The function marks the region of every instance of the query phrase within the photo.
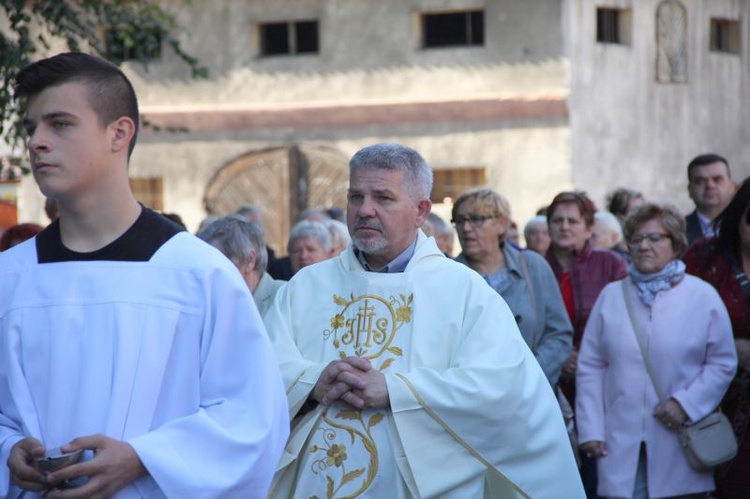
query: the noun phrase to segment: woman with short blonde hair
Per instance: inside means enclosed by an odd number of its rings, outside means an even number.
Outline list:
[[[570,353],[572,342],[572,327],[569,321],[551,269],[542,256],[532,251],[521,250],[506,241],[510,224],[510,203],[499,193],[486,187],[476,187],[463,192],[454,202],[452,216],[462,250],[456,260],[467,265],[482,275],[491,287],[503,297],[514,314],[522,335],[534,354],[552,386],[556,385],[563,363]]]

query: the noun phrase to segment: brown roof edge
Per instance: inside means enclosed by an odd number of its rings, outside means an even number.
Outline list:
[[[562,96],[531,98],[490,98],[425,102],[418,102],[305,106],[270,109],[214,109],[162,111],[144,111],[145,120],[160,127],[184,127],[192,131],[208,131],[279,128],[346,128],[376,124],[393,124],[447,122],[470,122],[539,119],[559,119],[568,117],[566,97]]]

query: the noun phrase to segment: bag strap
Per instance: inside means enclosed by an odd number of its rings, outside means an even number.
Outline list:
[[[653,368],[650,357],[647,353],[645,346],[643,342],[642,333],[634,315],[630,290],[628,288],[628,283],[629,279],[626,278],[621,281],[623,293],[628,313],[632,326],[633,331],[637,339],[640,350],[645,363],[646,368],[658,397],[660,401],[663,399]]]
[[[746,304],[750,305],[750,282],[741,265],[734,256],[730,256],[731,266],[734,277],[737,281],[742,291],[746,301]]]
[[[532,309],[534,314],[534,326],[531,346],[531,350],[535,355],[537,345],[536,343],[538,335],[538,324],[541,322],[538,320],[537,313],[536,298],[533,284],[530,277],[525,257],[524,250],[519,250],[519,257],[522,274],[528,290]]]

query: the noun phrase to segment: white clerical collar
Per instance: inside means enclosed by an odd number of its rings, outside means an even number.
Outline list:
[[[415,252],[417,240],[416,236],[414,240],[405,250],[385,266],[378,269],[373,269],[367,261],[364,252],[355,247],[354,248],[355,255],[360,263],[366,271],[380,273],[399,273],[404,272]]]

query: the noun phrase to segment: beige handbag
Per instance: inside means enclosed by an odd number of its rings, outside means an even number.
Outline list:
[[[687,425],[680,429],[680,440],[685,451],[689,462],[695,470],[709,470],[734,458],[737,453],[737,442],[731,425],[727,417],[722,413],[717,411],[712,413],[695,423]]]
[[[685,425],[679,429],[679,438],[691,466],[695,469],[701,471],[709,470],[734,458],[737,453],[737,442],[731,424],[726,416],[718,410],[694,423]],[[622,279],[622,288],[628,312],[647,370],[660,401],[663,400],[652,366],[650,358],[647,354],[632,308],[631,298],[627,283],[629,279]]]

